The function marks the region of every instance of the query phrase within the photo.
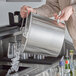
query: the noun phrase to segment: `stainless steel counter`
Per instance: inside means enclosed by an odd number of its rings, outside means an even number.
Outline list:
[[[28,67],[28,68],[22,71],[9,75],[10,76],[44,76],[42,75],[46,70],[47,72],[54,68],[58,65],[58,62],[55,63],[51,65],[46,65],[36,64],[32,64],[20,63],[19,66],[22,67],[20,66],[24,67]],[[10,63],[9,62],[3,63],[5,62],[0,62],[0,65],[10,65]],[[1,68],[0,73],[2,70]],[[1,76],[1,75],[0,74],[0,76]]]

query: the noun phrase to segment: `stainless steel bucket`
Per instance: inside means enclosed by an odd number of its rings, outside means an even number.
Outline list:
[[[41,16],[36,14],[31,13],[28,17],[27,22],[26,20],[27,23],[26,24],[27,26],[25,28],[25,32],[26,36],[22,38],[23,43],[24,45],[26,41],[26,46],[25,51],[30,52],[36,53],[39,54],[43,54],[48,55],[53,57],[57,57],[59,54],[61,50],[63,44],[64,38],[64,31],[65,31],[64,27],[60,27],[60,25],[64,26],[64,24],[60,23],[61,24],[57,24],[57,22],[46,17]]]

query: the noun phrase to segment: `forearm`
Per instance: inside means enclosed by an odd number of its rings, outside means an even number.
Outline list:
[[[52,11],[52,10],[48,5],[44,5],[38,8],[35,8],[37,14],[42,15],[48,17],[51,15]]]
[[[56,7],[52,5],[51,7],[50,4],[46,3],[46,4],[38,8],[34,8],[34,9],[36,12],[36,13],[44,16],[49,17],[53,16],[54,13],[59,12],[59,9]]]
[[[73,12],[75,15],[76,11],[76,4],[72,4],[74,5],[71,5],[73,9]]]

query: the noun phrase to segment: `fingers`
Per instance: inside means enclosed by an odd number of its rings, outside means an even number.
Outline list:
[[[33,9],[31,7],[23,5],[25,6],[21,7],[20,14],[22,18],[25,18],[27,15],[28,12],[28,14],[33,11]],[[29,11],[27,11],[27,10],[28,10]]]
[[[26,13],[25,10],[27,10],[27,6],[23,6],[22,8],[21,6],[20,14],[22,18],[25,18],[26,17]]]
[[[66,17],[64,10],[62,10],[60,15],[57,15],[57,13],[54,14],[55,19],[58,20],[59,19],[61,21],[67,21],[68,19],[68,17]]]
[[[64,24],[60,23],[57,25],[64,28],[66,26]]]
[[[69,19],[70,15],[69,13],[64,12],[62,16],[60,17],[60,21],[67,21]]]
[[[56,12],[55,14],[54,12],[54,16],[56,20],[59,19],[59,18]]]
[[[72,6],[69,6],[67,7],[62,10],[62,14],[63,14],[60,18],[61,21],[67,21],[73,13],[73,9]]]
[[[62,12],[61,10],[61,15],[59,17],[60,21],[65,21],[65,14],[64,9]]]
[[[59,15],[56,13],[54,13],[54,16],[56,20],[59,19],[60,19],[61,15]]]

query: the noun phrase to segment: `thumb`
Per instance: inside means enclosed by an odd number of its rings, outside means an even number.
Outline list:
[[[63,11],[61,11],[61,15],[59,17],[60,21],[64,21],[65,16],[65,12]]]
[[[59,15],[59,18],[63,17],[63,16],[65,13],[63,9],[61,12],[61,15]]]

